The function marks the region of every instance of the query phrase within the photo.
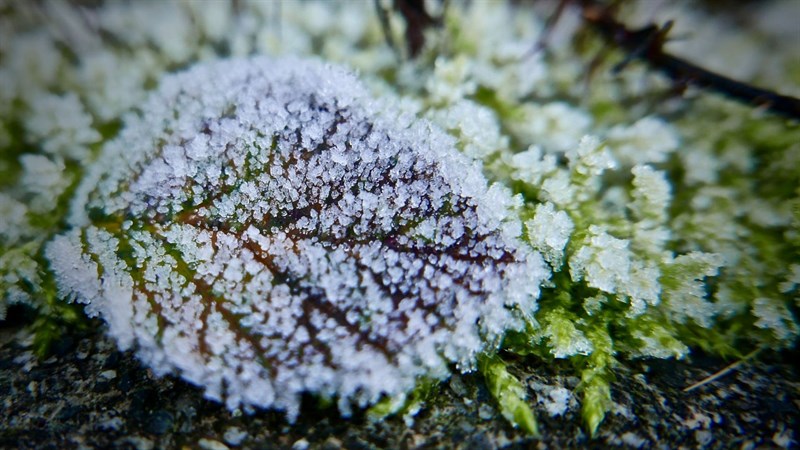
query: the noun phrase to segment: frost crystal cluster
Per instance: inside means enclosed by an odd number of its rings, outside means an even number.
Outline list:
[[[139,356],[160,373],[177,367],[184,378],[205,387],[208,397],[225,400],[231,409],[241,404],[284,409],[294,418],[303,390],[340,398],[340,408],[347,413],[351,399],[361,405],[411,390],[420,377],[440,378],[449,373],[448,362],[471,370],[480,351],[492,348],[506,330],[522,328],[521,315],[533,313],[540,283],[549,275],[540,256],[517,239],[522,226],[509,209],[515,202],[506,189],[488,186],[478,167],[454,148],[454,140],[425,121],[419,121],[369,97],[355,77],[342,68],[311,60],[255,58],[206,63],[165,78],[147,102],[126,118],[122,134],[107,145],[78,188],[70,232],[54,240],[46,249],[62,295],[87,303],[87,312],[102,315],[123,349],[135,343]]]

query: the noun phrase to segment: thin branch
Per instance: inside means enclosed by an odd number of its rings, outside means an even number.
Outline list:
[[[583,18],[599,32],[606,40],[628,52],[626,60],[614,69],[619,70],[632,60],[642,60],[655,69],[663,73],[679,85],[690,85],[714,91],[749,104],[756,105],[774,113],[800,121],[800,99],[784,95],[748,84],[705,69],[684,59],[672,55],[664,51],[663,47],[671,24],[661,27],[651,25],[635,30],[628,29],[625,25],[614,18],[606,7],[595,0],[581,0]]]
[[[762,349],[761,346],[741,359],[729,365],[717,372],[683,389],[683,392],[687,393],[712,382],[722,377],[735,370],[749,360],[756,356]]]
[[[393,53],[399,57],[399,54],[392,38],[391,27],[389,17],[387,10],[383,5],[381,0],[374,0],[374,5],[379,19],[386,43]]]
[[[409,54],[412,58],[417,56],[424,46],[425,42],[424,32],[427,27],[441,24],[441,18],[434,18],[427,12],[424,0],[394,0],[394,8],[402,15],[406,22],[405,36]]]
[[[546,48],[550,37],[555,27],[570,1],[571,0],[558,0],[558,4],[554,12],[549,15],[537,40],[533,47],[529,50],[526,56],[531,56],[535,55],[540,51]]]

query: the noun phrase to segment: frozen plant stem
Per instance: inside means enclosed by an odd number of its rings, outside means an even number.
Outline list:
[[[757,106],[795,120],[800,120],[800,99],[784,95],[748,84],[711,71],[678,57],[669,54],[663,50],[671,24],[661,27],[651,25],[635,30],[630,30],[622,23],[614,19],[608,6],[594,0],[578,0],[582,7],[584,20],[591,25],[608,41],[628,52],[628,58],[616,68],[620,71],[628,61],[636,59],[644,61],[653,68],[665,74],[679,86],[689,85],[711,90],[746,103]]]

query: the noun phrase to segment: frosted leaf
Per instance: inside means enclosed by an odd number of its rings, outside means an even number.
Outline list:
[[[665,249],[667,242],[671,239],[673,234],[671,230],[665,226],[655,225],[651,222],[647,221],[641,221],[634,224],[634,237],[632,243],[632,248],[641,254],[649,257],[669,253],[669,251]]]
[[[742,202],[748,218],[753,224],[766,228],[773,227],[787,227],[791,225],[792,221],[792,207],[790,204],[776,205],[768,203],[762,198],[749,198]]]
[[[176,368],[185,379],[205,387],[207,397],[224,400],[229,408],[251,405],[284,409],[291,418],[297,415],[302,391],[338,397],[341,411],[409,391],[420,377],[444,378],[451,362],[464,370],[473,369],[477,353],[494,348],[505,331],[522,327],[521,313],[533,313],[541,282],[550,275],[540,255],[518,241],[521,225],[511,210],[521,203],[500,186],[488,187],[477,165],[455,149],[454,140],[428,123],[407,118],[367,95],[359,81],[344,69],[310,60],[256,58],[203,64],[164,79],[139,114],[128,115],[119,137],[107,145],[78,188],[70,219],[74,232],[57,237],[46,250],[62,294],[86,303],[88,312],[101,315],[121,345],[136,344],[139,356],[159,374]]]

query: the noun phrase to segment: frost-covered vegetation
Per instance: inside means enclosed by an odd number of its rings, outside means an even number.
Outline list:
[[[82,178],[68,225],[73,230],[54,239],[45,249],[62,297],[86,301],[89,314],[100,314],[123,349],[135,342],[139,356],[159,373],[178,368],[183,377],[206,388],[207,397],[224,400],[231,409],[243,404],[284,409],[292,419],[297,416],[302,391],[338,397],[341,412],[349,414],[351,400],[363,406],[411,391],[419,378],[443,378],[452,362],[467,371],[475,366],[478,353],[494,350],[504,331],[524,327],[524,312],[534,312],[540,284],[550,276],[541,257],[517,239],[522,228],[509,192],[498,185],[488,188],[478,166],[454,148],[455,139],[408,114],[372,100],[353,76],[342,68],[308,60],[252,58],[201,64],[164,80],[138,113],[127,117],[119,137],[108,144]]]
[[[402,399],[418,384],[446,376],[451,362],[460,370],[480,368],[507,418],[531,431],[535,428],[519,382],[506,371],[498,348],[536,358],[570,358],[582,380],[578,389],[587,426],[594,431],[610,406],[614,366],[621,357],[685,357],[692,347],[735,358],[761,347],[784,348],[797,341],[800,281],[800,126],[713,94],[694,92],[687,98],[675,97],[670,82],[633,63],[614,76],[609,69],[622,59],[568,11],[542,51],[535,50],[548,11],[498,2],[428,4],[443,23],[426,31],[426,45],[415,59],[403,54],[403,18],[388,11],[389,43],[371,2],[138,2],[79,7],[64,3],[3,3],[0,13],[0,318],[8,304],[25,303],[38,310],[42,335],[57,321],[75,321],[75,310],[63,300],[80,299],[89,314],[101,314],[122,348],[134,344],[142,359],[160,372],[172,369],[230,405],[275,406],[297,415],[297,394],[303,390],[340,398],[341,409],[374,403],[383,395]],[[714,18],[670,4],[677,28],[715,36],[714,42],[735,42],[735,51],[703,49],[710,39],[685,39],[677,50],[698,57],[710,54],[713,67],[791,94],[800,91],[799,51],[774,17],[797,17],[795,1],[769,2],[744,40]],[[648,17],[647,1],[622,10],[632,22]],[[776,48],[773,65],[760,62],[765,44]],[[596,65],[591,62],[602,49],[609,54]]]

